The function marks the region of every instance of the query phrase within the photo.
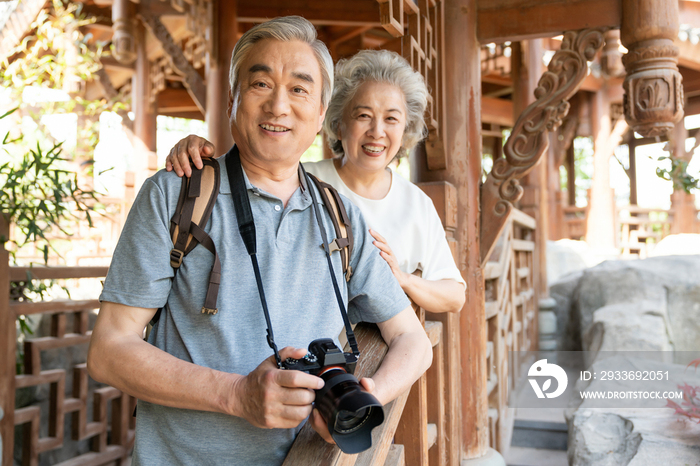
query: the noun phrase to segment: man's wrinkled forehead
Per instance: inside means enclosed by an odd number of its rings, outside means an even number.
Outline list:
[[[252,74],[259,72],[270,74],[274,71],[270,66],[260,63],[256,63],[251,66],[248,71],[251,75]],[[315,84],[316,82],[312,75],[310,73],[302,71],[294,71],[291,73],[294,78],[307,82],[311,84]]]
[[[322,79],[321,66],[311,46],[299,40],[284,41],[268,38],[258,42],[248,54],[241,67],[241,71],[249,75],[258,73],[271,75],[277,73],[289,73],[292,77],[316,86],[320,88]]]

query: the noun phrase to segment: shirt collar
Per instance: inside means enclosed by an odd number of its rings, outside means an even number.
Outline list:
[[[226,169],[226,162],[225,164],[226,155],[217,159],[220,165],[220,171],[221,175],[219,193],[222,194],[231,194],[230,184],[228,177],[229,175]],[[306,178],[303,174],[301,163],[299,163],[298,170],[298,174],[302,198],[310,204],[312,199],[308,193],[308,186]],[[251,183],[245,169],[242,169],[247,191],[251,191],[259,194],[265,192]],[[322,200],[317,196],[319,204],[323,204]]]

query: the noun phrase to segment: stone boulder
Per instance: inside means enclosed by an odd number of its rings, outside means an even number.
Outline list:
[[[653,249],[649,255],[650,257],[680,255],[700,255],[700,234],[677,234],[675,235],[670,235],[662,239]]]
[[[555,241],[547,241],[547,249],[546,253],[547,261],[547,279],[550,286],[554,283],[558,282],[562,277],[585,269],[594,266],[600,262],[586,242],[566,239]]]
[[[571,319],[574,296],[580,280],[583,275],[583,271],[577,271],[562,277],[550,287],[550,296],[556,303],[553,309],[556,316],[557,334],[557,349],[561,351],[575,351],[581,349],[581,340],[580,327],[576,321]]]
[[[584,271],[573,293],[570,319],[574,320],[573,328],[578,325],[582,343],[594,322],[594,313],[603,307],[616,304],[636,304],[653,310],[672,326],[667,329],[672,343],[676,344],[672,321],[668,315],[669,303],[669,290],[679,290],[673,297],[678,304],[673,304],[674,308],[689,302],[683,291],[691,290],[700,285],[700,256],[671,256],[629,261],[607,261]],[[682,344],[693,346],[692,340]]]
[[[590,368],[591,372],[614,369],[622,371],[630,370],[669,371],[668,380],[652,382],[626,381],[602,381],[598,378],[587,382],[577,381],[571,407],[566,414],[569,429],[568,456],[570,465],[580,466],[619,465],[641,466],[660,465],[696,465],[700,459],[700,424],[675,414],[673,409],[665,408],[666,399],[648,400],[604,400],[582,399],[579,393],[584,390],[589,391],[678,391],[678,385],[685,383],[694,386],[700,386],[700,373],[686,370],[686,366],[658,361],[636,359],[618,355],[596,363]]]
[[[637,303],[623,303],[604,306],[594,312],[592,323],[583,337],[583,347],[592,357],[588,364],[592,363],[597,353],[601,351],[607,352],[620,351],[659,351],[670,352],[674,349],[671,343],[667,323],[667,316],[665,306],[659,306],[660,303],[653,301],[644,301]]]

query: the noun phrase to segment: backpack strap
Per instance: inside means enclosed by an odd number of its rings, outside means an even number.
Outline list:
[[[218,162],[212,159],[203,159],[203,169],[196,169],[193,165],[191,178],[183,177],[180,194],[175,212],[171,220],[170,232],[173,243],[173,247],[170,253],[170,264],[176,273],[182,263],[183,258],[200,243],[214,255],[214,263],[210,274],[208,287],[202,313],[213,314],[218,313],[217,304],[218,292],[221,274],[221,264],[213,241],[204,229],[210,218],[218,195],[220,182],[220,167]]]
[[[337,250],[340,251],[343,272],[348,282],[353,273],[350,260],[354,244],[353,234],[350,221],[342,200],[339,194],[335,188],[329,184],[322,181],[312,174],[307,174],[316,185],[332,221],[336,234],[336,238],[329,245],[332,252]]]

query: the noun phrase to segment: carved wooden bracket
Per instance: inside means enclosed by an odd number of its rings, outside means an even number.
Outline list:
[[[679,52],[678,48],[669,40],[661,39],[650,45],[640,47],[636,45],[623,58],[623,62],[627,71],[627,75],[623,84],[625,94],[623,103],[625,116],[633,130],[645,137],[663,136],[673,129],[674,125],[682,119],[684,113],[682,77],[676,65]]]
[[[425,145],[428,169],[437,170],[446,168],[446,158],[444,148],[444,84],[442,31],[444,20],[443,2],[438,0],[377,0],[380,6],[380,19],[384,28],[395,37],[403,37],[402,49],[404,57],[414,69],[422,74],[429,89],[428,104],[425,117],[429,132]]]
[[[173,66],[176,71],[184,77],[184,84],[188,92],[199,109],[204,115],[206,112],[206,87],[204,81],[200,75],[187,59],[181,47],[177,45],[172,37],[159,18],[147,10],[141,8],[139,15],[147,27],[160,43]]]
[[[482,263],[486,261],[505,225],[514,203],[522,196],[523,190],[518,180],[530,172],[548,147],[548,132],[558,129],[569,110],[569,100],[577,91],[588,72],[587,62],[593,59],[597,52],[604,44],[604,29],[585,29],[580,31],[570,31],[565,33],[560,50],[553,56],[534,93],[537,100],[525,109],[515,124],[513,130],[504,147],[505,157],[497,160],[481,190],[481,253]]]
[[[635,131],[646,137],[662,136],[669,132],[683,116],[683,95],[682,78],[677,67],[679,51],[674,44],[679,32],[679,2],[674,0],[622,0],[621,42],[629,50],[622,59],[627,73],[623,86],[625,92],[624,101],[624,114],[629,125]]]

